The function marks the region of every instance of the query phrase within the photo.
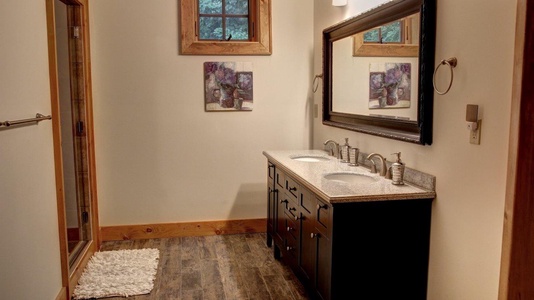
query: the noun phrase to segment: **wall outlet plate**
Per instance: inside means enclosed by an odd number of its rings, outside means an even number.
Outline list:
[[[472,144],[480,145],[480,138],[481,124],[481,120],[478,120],[477,123],[477,129],[475,130],[469,130],[469,142]]]

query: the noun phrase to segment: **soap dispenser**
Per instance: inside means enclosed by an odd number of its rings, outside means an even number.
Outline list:
[[[401,156],[401,152],[396,152],[398,153],[394,153],[391,155],[396,155],[396,161],[392,164],[391,168],[392,172],[392,184],[397,185],[402,185],[404,184],[403,180],[405,168],[405,164],[401,161],[400,156]]]
[[[341,146],[341,162],[349,163],[349,149],[351,148],[349,144],[348,143],[348,138],[345,138],[345,144]]]

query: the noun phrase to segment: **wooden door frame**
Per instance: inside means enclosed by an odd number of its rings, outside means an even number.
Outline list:
[[[534,88],[532,84],[534,77],[534,0],[518,0],[517,5],[515,54],[514,62],[510,133],[505,206],[503,238],[499,292],[499,300],[514,299],[534,299],[534,189],[532,185],[534,165]]]
[[[82,16],[81,37],[83,42],[84,62],[84,74],[85,82],[84,86],[86,110],[86,122],[85,126],[87,137],[87,156],[88,163],[91,212],[90,216],[91,220],[92,240],[87,245],[73,265],[69,268],[65,203],[63,180],[63,164],[61,142],[60,109],[56,50],[55,11],[54,0],[46,0],[47,27],[48,37],[48,48],[51,106],[55,169],[56,189],[58,220],[59,239],[62,276],[62,288],[56,299],[70,299],[81,273],[94,252],[98,251],[101,242],[99,229],[95,158],[93,114],[92,103],[92,89],[89,32],[88,0],[60,0],[68,5],[75,5],[79,7]]]

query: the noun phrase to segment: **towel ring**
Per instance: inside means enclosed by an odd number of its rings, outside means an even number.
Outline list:
[[[434,89],[439,95],[443,95],[447,93],[450,89],[452,85],[453,81],[453,70],[457,65],[457,58],[453,57],[446,60],[441,60],[440,64],[437,66],[434,72],[433,77],[433,85]],[[450,81],[448,86],[446,90],[444,91],[440,91],[437,89],[435,80],[436,74],[438,70],[442,65],[448,65],[450,70]]]
[[[317,91],[319,84],[317,81],[318,78],[322,79],[323,78],[323,74],[318,74],[316,75],[315,76],[312,84],[313,86],[313,92],[315,93]]]

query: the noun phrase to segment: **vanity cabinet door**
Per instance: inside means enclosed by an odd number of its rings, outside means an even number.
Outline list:
[[[310,212],[304,209],[301,209],[301,215],[300,219],[301,229],[301,234],[300,239],[301,241],[299,266],[302,273],[308,282],[313,282],[315,277],[315,259],[316,253],[315,249],[316,245],[315,246],[316,241],[313,236],[315,231],[314,220],[314,215]],[[304,191],[302,195],[309,198],[309,194]]]
[[[273,204],[274,208],[274,216],[273,225],[274,233],[273,237],[276,246],[280,247],[284,244],[286,225],[286,220],[284,216],[288,201],[285,195],[285,175],[279,169],[275,167],[274,172],[274,184],[273,182],[275,199]],[[279,249],[275,246],[275,257],[280,258]]]
[[[302,188],[300,197],[301,209],[301,239],[300,258],[299,263],[300,271],[312,288],[315,289],[322,299],[330,299],[331,250],[331,246],[329,230],[323,223],[330,224],[324,220],[330,220],[330,207],[316,198],[314,194]]]
[[[318,199],[314,196],[316,204],[315,209],[315,238],[314,236],[316,247],[316,267],[315,286],[318,293],[323,299],[330,299],[331,281],[331,263],[332,259],[331,252],[332,247],[331,238],[331,231],[332,207]]]
[[[278,202],[276,203],[277,207],[276,212],[275,237],[275,243],[281,247],[285,246],[285,241],[287,229],[287,225],[285,212],[287,211],[287,207],[288,201],[287,197],[284,193],[278,192]]]
[[[276,201],[278,201],[278,193],[274,186],[274,181],[270,181],[267,185],[267,246],[271,247],[272,245],[274,230],[274,224],[276,216]]]

